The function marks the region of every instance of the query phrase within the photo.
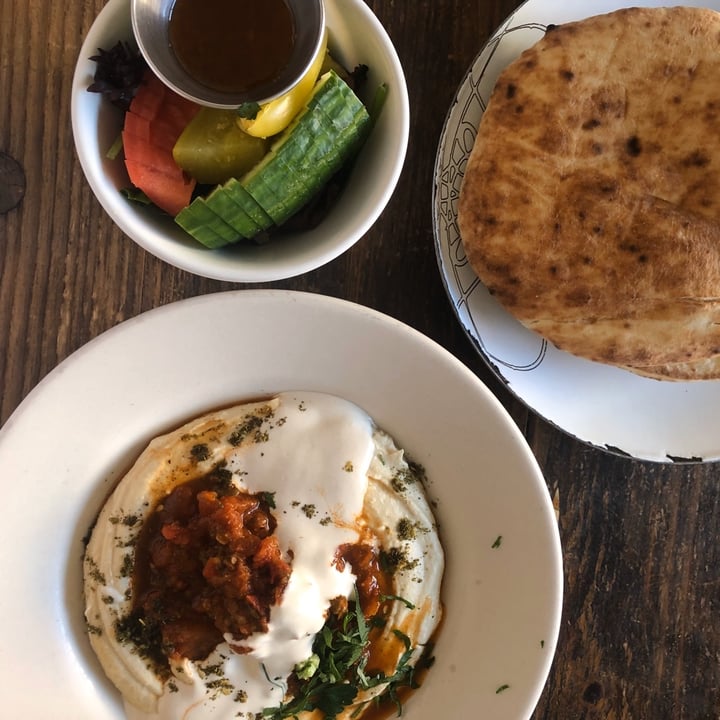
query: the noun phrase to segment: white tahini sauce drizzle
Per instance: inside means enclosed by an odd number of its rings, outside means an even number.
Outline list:
[[[150,715],[126,705],[129,720],[217,718],[249,717],[282,701],[286,679],[296,664],[310,656],[313,637],[322,628],[331,598],[350,595],[354,580],[348,565],[342,573],[332,564],[337,548],[344,543],[356,542],[360,533],[358,526],[367,487],[367,472],[374,453],[372,420],[356,406],[337,397],[318,393],[283,393],[271,424],[268,441],[242,446],[227,459],[237,485],[250,492],[274,492],[277,541],[286,556],[292,555],[292,574],[279,606],[272,608],[268,633],[254,635],[241,644],[253,648],[249,654],[234,654],[227,642],[222,644],[204,661],[184,664],[170,690],[168,683],[159,701],[157,713]],[[209,666],[220,666],[219,672],[202,674]],[[217,688],[208,697],[207,687]]]

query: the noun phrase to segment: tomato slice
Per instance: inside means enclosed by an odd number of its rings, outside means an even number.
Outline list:
[[[184,175],[172,176],[144,163],[126,159],[126,166],[130,178],[134,185],[142,190],[153,203],[173,216],[177,215],[180,211],[190,203],[195,183]]]
[[[184,99],[162,84],[149,70],[131,103],[130,109],[126,112],[122,134],[126,169],[133,185],[144,192],[153,203],[173,216],[190,202],[196,182],[185,174],[173,159],[172,148],[183,129],[198,111],[200,107]]]

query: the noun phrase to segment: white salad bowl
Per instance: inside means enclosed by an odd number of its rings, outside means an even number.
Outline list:
[[[347,183],[330,211],[314,229],[301,232],[286,232],[264,244],[241,243],[214,250],[207,249],[191,237],[168,216],[153,208],[129,201],[119,191],[130,183],[121,157],[109,160],[106,153],[119,136],[123,121],[122,113],[99,94],[88,92],[97,65],[90,59],[100,48],[109,49],[120,40],[133,41],[129,0],[109,0],[93,24],[82,46],[74,74],[71,105],[73,134],[77,153],[86,178],[101,205],[123,232],[144,249],[167,263],[200,276],[239,283],[269,282],[299,275],[326,264],[347,250],[367,232],[385,208],[397,184],[406,154],[409,130],[409,100],[403,70],[392,42],[381,24],[363,0],[326,0],[325,7],[330,49],[334,57],[349,69],[364,63],[369,69],[362,99],[369,105],[377,88],[384,83],[388,89],[387,97],[370,136],[358,156]]]

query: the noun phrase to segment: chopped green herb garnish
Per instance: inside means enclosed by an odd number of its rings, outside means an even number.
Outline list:
[[[260,109],[260,105],[256,102],[247,102],[240,105],[237,109],[237,115],[242,118],[250,120],[254,120],[257,116]]]
[[[275,492],[264,491],[264,492],[259,493],[260,497],[265,501],[269,508],[274,509],[276,508],[275,497]]]
[[[397,595],[380,595],[381,601],[394,600],[402,603],[409,609],[415,609],[416,606],[414,604],[402,597]]]
[[[265,419],[258,414],[246,416],[243,422],[237,425],[233,431],[228,437],[228,441],[231,445],[236,446],[240,445],[247,437],[251,436],[255,437],[259,433]]]
[[[94,559],[87,555],[85,559],[88,569],[88,573],[91,579],[96,583],[102,585],[106,585],[106,579],[104,574],[100,570],[97,564]]]
[[[223,677],[208,681],[204,684],[208,690],[212,691],[214,696],[223,695],[229,695],[233,693],[235,689],[231,682],[226,678]]]
[[[300,680],[308,680],[313,677],[319,667],[320,659],[314,652],[309,658],[296,665],[295,669],[295,673]]]
[[[160,626],[156,623],[147,623],[143,617],[136,613],[131,613],[125,616],[117,618],[114,624],[115,637],[120,644],[128,644],[141,657],[151,662],[157,672],[164,676],[167,674],[167,659],[162,650],[162,639]]]
[[[120,570],[120,576],[126,578],[130,577],[132,575],[134,564],[134,557],[132,553],[126,553],[123,558]]]
[[[150,205],[153,203],[144,192],[133,187],[128,187],[120,190],[120,192],[127,200],[144,205]]]
[[[216,465],[208,474],[207,478],[214,486],[217,491],[223,495],[233,495],[237,493],[238,489],[233,481],[233,473],[225,467],[223,463]]]
[[[368,702],[380,702],[388,700],[397,704],[400,711],[398,690],[403,687],[418,687],[414,677],[415,666],[409,663],[413,654],[410,638],[397,629],[393,630],[394,635],[401,640],[405,648],[392,675],[366,672],[367,655],[366,651],[371,625],[364,616],[357,601],[351,601],[346,614],[340,619],[331,617],[317,635],[313,644],[313,654],[308,660],[296,667],[295,673],[300,687],[293,698],[277,707],[264,709],[261,717],[271,720],[283,720],[296,717],[301,713],[318,710],[323,713],[325,720],[333,720],[346,708],[355,703],[359,692],[385,685],[382,693]],[[360,711],[364,703],[359,704]]]
[[[500,686],[499,686],[496,691],[496,694],[499,694],[507,690],[510,686],[508,684],[504,684]]]
[[[88,633],[98,636],[102,636],[103,632],[101,627],[88,623],[86,626]]]
[[[119,155],[122,150],[123,146],[122,134],[119,134],[111,146],[106,153],[106,158],[110,160],[115,160]]]
[[[387,550],[381,550],[378,557],[381,569],[386,572],[393,574],[400,571],[408,571],[414,569],[419,563],[419,559],[417,558],[411,560],[408,556],[406,549],[398,547],[394,547]]]
[[[408,518],[401,518],[397,524],[396,529],[398,537],[402,540],[410,540],[416,538],[414,523]]]
[[[500,547],[502,543],[503,538],[502,535],[499,535],[494,542],[491,547],[494,549],[496,549]]]

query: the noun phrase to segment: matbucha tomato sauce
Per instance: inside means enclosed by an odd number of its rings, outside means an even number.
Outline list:
[[[240,639],[266,630],[271,606],[278,602],[289,579],[291,567],[282,557],[274,532],[276,524],[265,497],[235,491],[230,484],[223,484],[222,472],[177,486],[149,517],[136,543],[133,577],[133,613],[142,617],[146,625],[157,628],[162,654],[170,658],[204,659],[223,639],[224,632]]]
[[[348,563],[356,577],[356,587],[361,608],[365,617],[373,617],[379,613],[381,609],[383,598],[391,593],[391,580],[387,573],[382,570],[378,550],[369,544],[357,543],[359,544],[345,544],[339,547],[336,553],[335,564],[338,570],[342,572]]]
[[[274,534],[277,522],[272,513],[270,494],[247,494],[228,482],[228,474],[220,468],[204,477],[179,485],[150,514],[136,542],[132,579],[133,601],[129,632],[145,656],[156,658],[203,660],[230,634],[235,639],[231,646],[235,652],[249,652],[241,641],[254,633],[267,631],[271,608],[279,603],[291,574],[292,558],[284,558]],[[390,593],[391,578],[381,567],[377,550],[369,545],[359,543],[341,545],[336,554],[335,565],[341,572],[347,563],[355,574],[359,600],[365,617],[373,617],[381,611],[384,596]],[[340,617],[348,607],[344,597],[332,602],[331,613]]]

